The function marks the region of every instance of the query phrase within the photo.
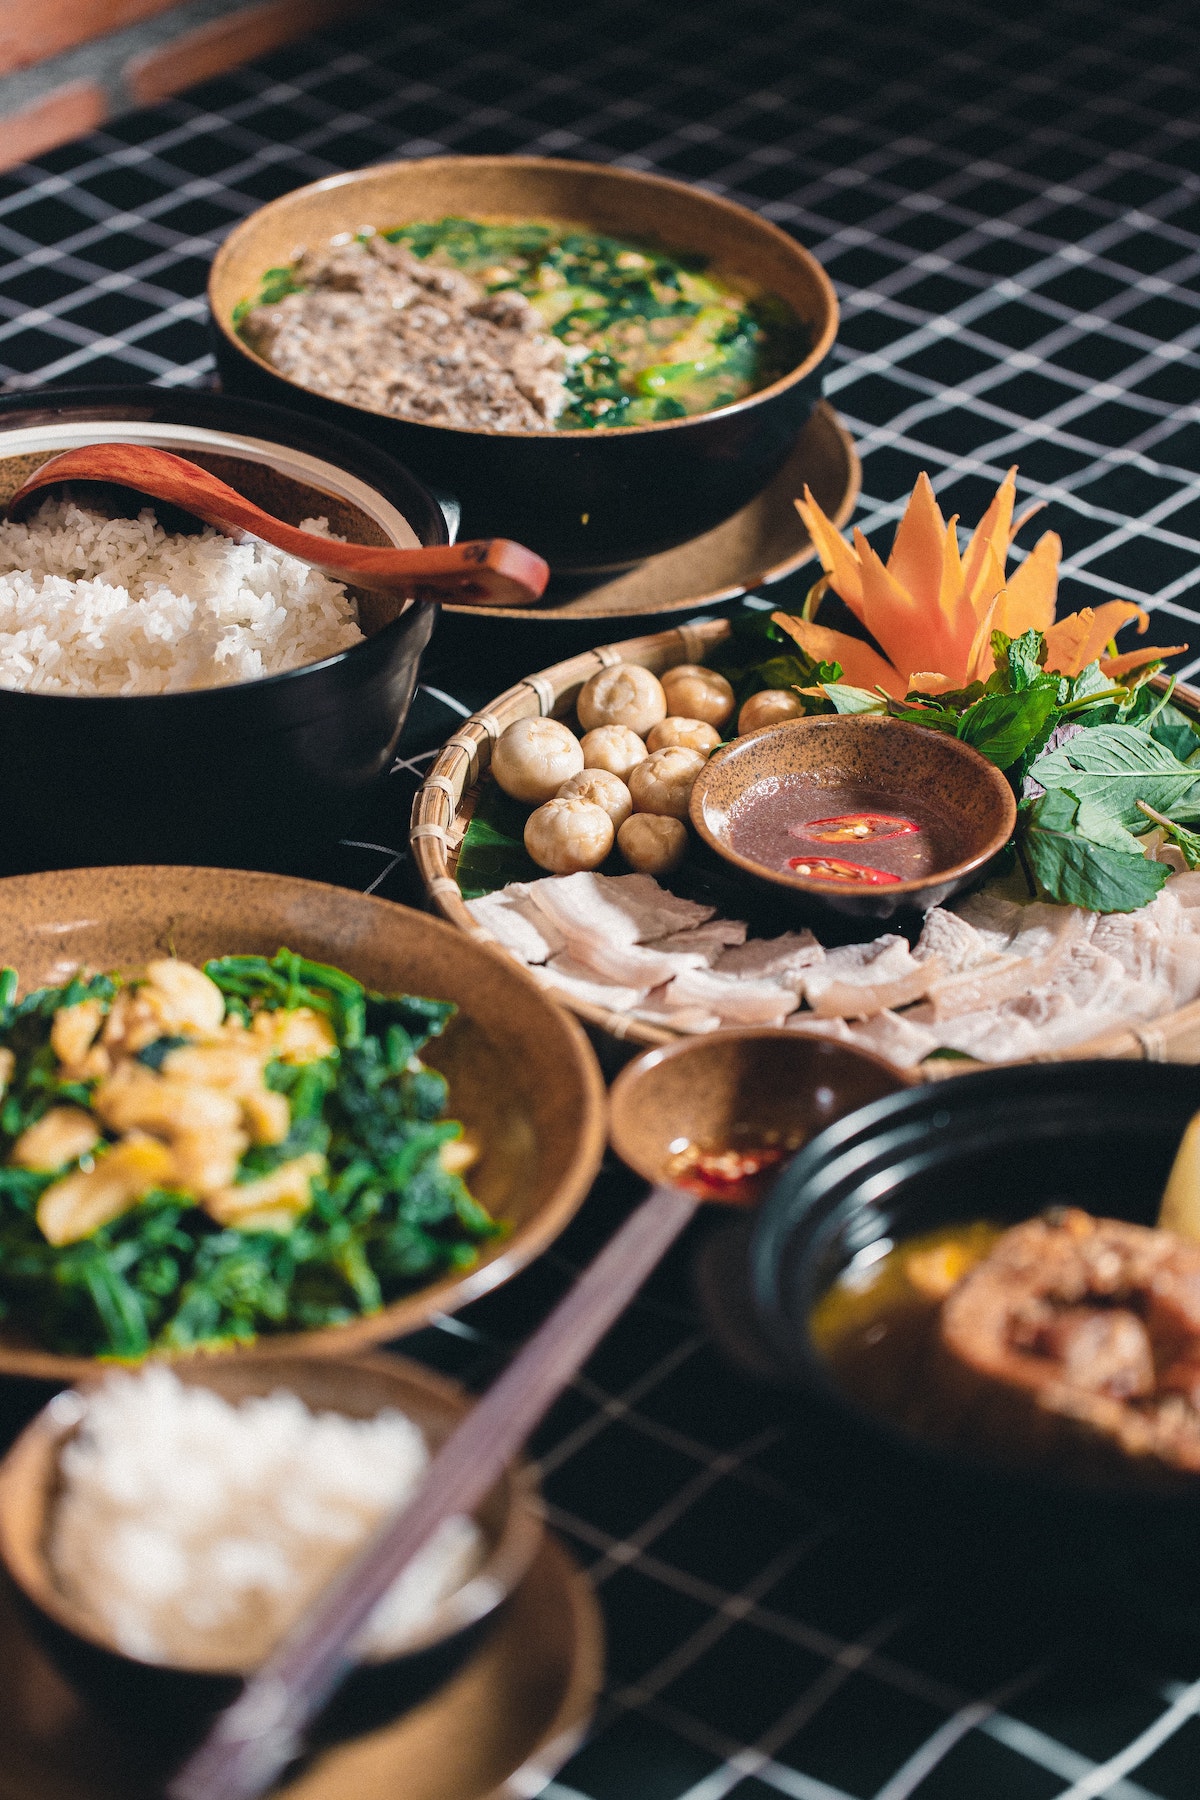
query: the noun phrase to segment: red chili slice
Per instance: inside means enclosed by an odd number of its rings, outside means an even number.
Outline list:
[[[781,1146],[706,1152],[692,1146],[675,1159],[670,1176],[676,1184],[709,1197],[735,1203],[757,1201],[769,1172],[782,1162],[787,1153]]]
[[[853,812],[832,817],[806,821],[790,828],[790,834],[800,839],[826,843],[871,841],[919,833],[920,827],[912,820],[905,817],[872,812]]]
[[[813,880],[843,884],[871,886],[895,884],[901,882],[901,877],[889,871],[837,858],[801,856],[789,859],[786,866],[797,874]]]

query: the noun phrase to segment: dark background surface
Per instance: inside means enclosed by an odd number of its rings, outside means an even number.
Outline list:
[[[222,233],[260,203],[303,182],[373,160],[445,152],[527,151],[616,161],[709,184],[797,233],[835,277],[844,319],[827,392],[855,434],[865,463],[859,523],[884,545],[918,469],[929,469],[944,509],[972,524],[1010,462],[1065,544],[1064,610],[1119,595],[1149,606],[1159,641],[1194,641],[1183,671],[1200,666],[1197,587],[1200,552],[1200,22],[1189,4],[912,5],[656,4],[602,0],[584,9],[483,0],[351,23],[0,177],[0,372],[10,389],[54,382],[204,383],[210,376],[202,287]],[[1169,1595],[1132,1602],[1100,1573],[1083,1612],[1042,1567],[988,1573],[988,1546],[959,1537],[922,1559],[896,1547],[830,1495],[796,1404],[733,1373],[710,1345],[691,1296],[692,1240],[681,1248],[603,1347],[539,1437],[552,1520],[593,1572],[610,1630],[610,1685],[591,1739],[548,1792],[558,1800],[1094,1800],[1192,1800],[1200,1790],[1200,1636],[1166,1627]],[[412,899],[403,845],[411,791],[453,723],[525,671],[438,650],[436,639],[395,773],[362,840],[322,851],[328,878]],[[629,1179],[610,1170],[560,1246],[508,1289],[406,1347],[480,1384],[637,1198]],[[1064,1522],[1061,1568],[1076,1549]]]

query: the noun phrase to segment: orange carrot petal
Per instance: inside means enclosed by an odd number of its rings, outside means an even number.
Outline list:
[[[1137,618],[1140,632],[1144,632],[1148,624],[1148,615],[1132,602],[1110,601],[1095,609],[1086,608],[1059,621],[1046,633],[1047,649],[1046,668],[1068,675],[1074,675],[1102,655],[1108,642],[1124,624]]]
[[[990,544],[1003,573],[1007,552],[1015,498],[1016,465],[1006,475],[972,537],[963,560],[965,586],[973,598],[984,567],[985,550]],[[993,595],[986,595],[989,602]]]
[[[879,687],[894,698],[903,698],[906,688],[904,678],[869,645],[849,635],[778,611],[772,615],[772,621],[793,638],[813,660],[840,663],[847,684],[868,689]]]
[[[797,499],[795,503],[831,584],[840,597],[856,614],[860,613],[862,602],[861,579],[857,557],[834,525],[823,512],[806,484],[804,500]]]
[[[938,599],[940,611],[947,617],[953,617],[958,597],[964,590],[963,573],[957,535],[958,515],[947,521],[942,550],[941,576]]]
[[[1054,623],[1061,541],[1056,533],[1048,532],[1041,537],[1031,554],[1010,575],[993,626],[1014,639],[1032,628],[1046,633]]]
[[[993,598],[980,620],[968,654],[964,685],[977,680],[986,681],[995,669],[995,660],[991,647],[991,635],[1003,590]]]
[[[1186,651],[1190,647],[1184,644],[1175,646],[1148,647],[1111,657],[1099,657],[1101,671],[1106,675],[1118,680],[1148,663]]]
[[[985,674],[991,674],[994,664],[990,648],[990,634],[996,611],[996,603],[1004,588],[1003,563],[991,542],[985,542],[980,569],[972,592],[960,594],[953,619],[946,621],[952,646],[941,664],[964,685],[977,677],[978,667],[985,664]]]
[[[937,604],[941,586],[946,527],[927,474],[921,471],[896,532],[891,553],[886,562],[887,571],[922,607],[931,609]]]
[[[921,605],[894,577],[863,535],[856,531],[855,540],[862,576],[862,622],[898,671],[905,673],[914,666],[942,665],[946,632],[940,612]]]
[[[1046,631],[1046,651],[1045,666],[1047,670],[1069,676],[1077,675],[1092,658],[1085,654],[1093,627],[1095,616],[1091,608],[1085,608],[1058,621]]]

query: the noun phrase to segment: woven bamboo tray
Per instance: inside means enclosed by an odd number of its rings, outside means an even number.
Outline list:
[[[720,619],[617,642],[584,652],[523,679],[465,722],[443,746],[412,805],[410,850],[429,899],[446,920],[471,936],[495,943],[469,912],[455,878],[458,850],[473,812],[479,786],[487,774],[492,748],[504,728],[527,716],[571,717],[580,688],[600,669],[620,662],[637,663],[658,674],[680,663],[704,662],[709,651],[730,634],[729,622]],[[1068,1050],[1049,1051],[1028,1060],[1052,1062],[1090,1058],[1165,1061],[1190,1064],[1200,1062],[1200,1000],[1153,1021],[1110,1030]],[[590,1026],[617,1041],[646,1046],[668,1044],[681,1035],[590,1004],[564,1000],[550,989],[553,998]],[[1200,720],[1200,690],[1177,683],[1172,699]],[[977,1063],[946,1060],[925,1071],[938,1078],[980,1067]],[[1158,676],[1154,684],[1162,691],[1166,680]]]

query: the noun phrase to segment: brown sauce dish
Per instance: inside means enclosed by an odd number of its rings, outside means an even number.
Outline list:
[[[790,720],[746,734],[715,752],[697,779],[690,800],[690,819],[703,840],[722,858],[752,879],[794,894],[799,915],[812,919],[886,919],[906,911],[924,913],[978,879],[1010,839],[1016,820],[1015,798],[1003,774],[971,747],[954,738],[897,720],[859,715]]]

